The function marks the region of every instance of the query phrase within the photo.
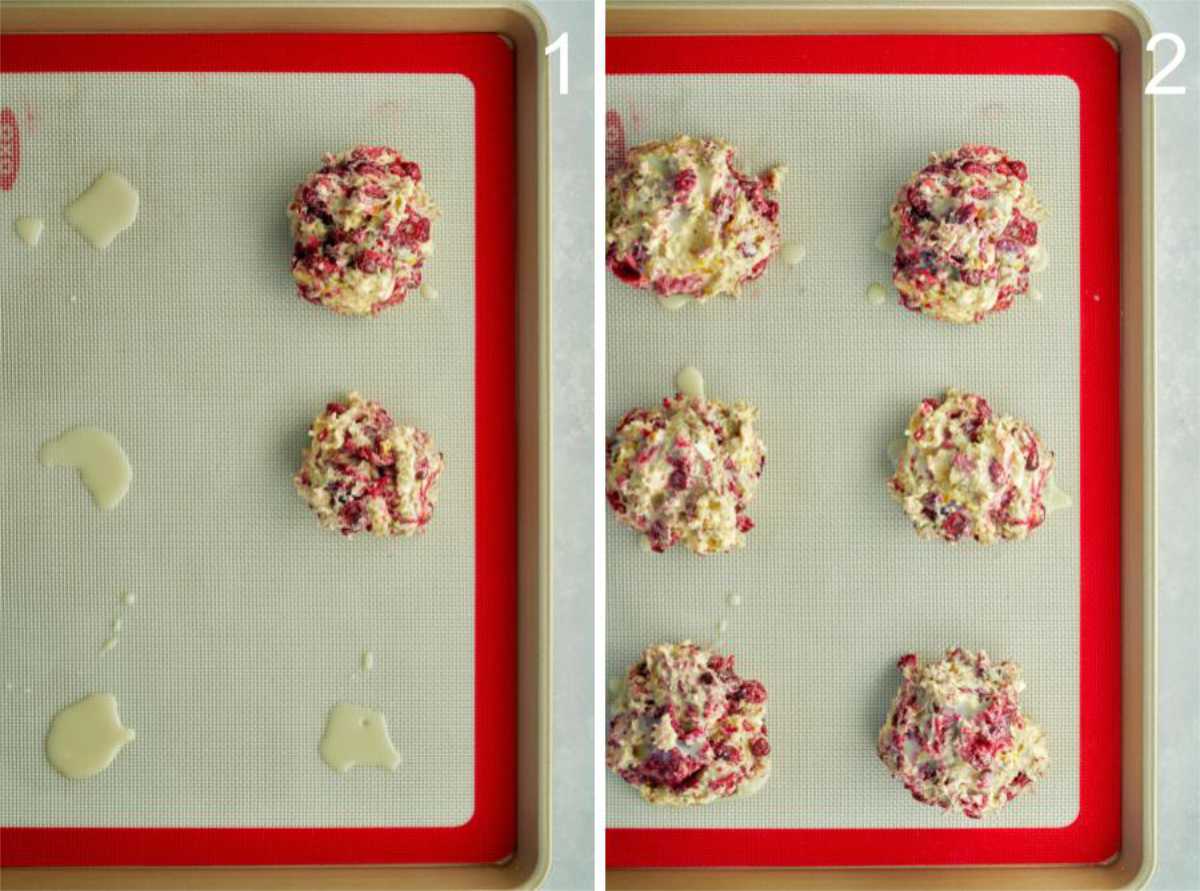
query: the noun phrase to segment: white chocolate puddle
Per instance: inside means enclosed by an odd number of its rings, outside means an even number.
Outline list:
[[[887,294],[885,286],[881,283],[877,282],[873,282],[866,290],[866,299],[869,304],[874,305],[881,305],[885,302]]]
[[[120,444],[111,434],[93,427],[77,427],[42,445],[38,453],[39,462],[46,466],[70,466],[76,469],[81,480],[101,510],[114,509],[126,495],[132,478],[132,470],[127,456]]]
[[[878,235],[875,241],[876,248],[882,253],[889,255],[893,255],[899,241],[898,232],[889,226],[881,231]]]
[[[62,775],[71,779],[83,779],[99,773],[109,766],[123,746],[135,738],[135,732],[121,724],[115,697],[111,694],[92,694],[67,706],[58,712],[52,720],[45,744],[46,754],[53,767]]]
[[[692,298],[686,295],[678,295],[660,296],[657,297],[660,304],[664,309],[671,311],[676,311],[680,309],[689,302]]]
[[[789,266],[793,266],[799,264],[806,256],[806,248],[801,244],[794,242],[788,242],[783,245],[781,252],[781,256],[785,264]]]
[[[103,250],[123,231],[133,224],[137,216],[139,207],[139,195],[129,182],[119,174],[106,170],[65,211],[66,217],[71,226],[97,250]]]
[[[428,300],[434,300],[439,297],[439,293],[435,287],[428,283],[423,283],[419,289],[419,293],[422,298]]]
[[[373,670],[375,662],[375,656],[373,652],[365,649],[361,654],[360,659],[360,667],[363,672],[369,672]]]
[[[27,246],[34,247],[39,243],[44,230],[44,222],[41,218],[29,217],[21,217],[16,219],[14,226],[17,235]]]
[[[705,386],[702,374],[698,369],[692,366],[686,366],[677,373],[675,381],[677,391],[687,396],[697,398],[704,398],[705,392]]]
[[[341,703],[331,709],[319,748],[321,757],[330,768],[339,772],[345,772],[356,766],[373,767],[395,770],[402,760],[400,754],[395,750],[388,733],[386,720],[382,714],[368,708]]]

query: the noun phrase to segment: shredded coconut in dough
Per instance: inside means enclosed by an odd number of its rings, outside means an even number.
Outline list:
[[[645,649],[642,660],[630,668],[615,703],[615,715],[610,722],[606,758],[608,766],[627,782],[637,787],[643,798],[653,804],[687,805],[706,804],[718,799],[756,791],[766,779],[770,768],[770,749],[765,722],[766,689],[760,681],[741,679],[734,670],[734,660],[686,641],[678,644],[658,644]]]
[[[712,399],[679,394],[663,400],[662,408],[638,408],[627,413],[607,442],[607,498],[619,520],[646,536],[651,549],[659,553],[682,541],[690,551],[702,555],[724,553],[744,546],[746,533],[755,526],[744,510],[755,495],[765,466],[765,447],[755,428],[757,409],[741,400],[730,405]]]
[[[952,152],[931,155],[930,163],[900,188],[890,212],[893,234],[898,239],[893,267],[893,281],[906,308],[954,323],[976,323],[1011,306],[1016,297],[1028,293],[1030,268],[1043,249],[1038,242],[1038,224],[1046,215],[1028,186],[1026,165],[1005,155],[1000,149],[984,145],[965,145]]]
[[[948,388],[943,399],[926,398],[910,418],[905,434],[905,443],[895,475],[888,482],[890,493],[900,502],[913,523],[918,536],[924,539],[939,538],[954,542],[970,537],[985,545],[1000,539],[1022,539],[1044,522],[1046,510],[1042,497],[1055,464],[1054,456],[1027,422],[1007,416],[994,416],[987,400],[980,396]]]
[[[359,146],[343,153],[324,155],[323,165],[298,186],[288,210],[294,241],[292,270],[301,298],[344,315],[361,316],[377,314],[381,309],[403,302],[410,291],[421,286],[423,264],[433,251],[429,228],[439,213],[423,188],[420,166],[387,147]]]
[[[986,652],[955,648],[947,651],[942,661],[920,666],[916,654],[908,653],[897,663],[903,679],[877,741],[880,758],[918,801],[978,819],[1011,800],[1046,775],[1048,756],[1042,731],[1022,715],[1017,698],[1024,688],[1019,666],[1009,661],[993,664]]]
[[[293,480],[297,490],[316,514],[321,526],[348,536],[365,531],[379,537],[408,536],[424,532],[433,514],[438,481],[444,467],[443,456],[434,446],[430,435],[421,429],[396,424],[385,409],[351,391],[343,402],[331,402],[314,421],[309,431],[310,443],[302,452],[303,464]]]
[[[679,136],[673,140],[647,143],[629,150],[624,166],[609,179],[607,198],[607,263],[618,278],[639,288],[652,288],[661,295],[690,295],[700,302],[722,293],[738,298],[743,284],[759,277],[780,245],[778,201],[767,198],[765,192],[777,191],[785,168],[771,169],[759,177],[748,177],[733,166],[734,148],[719,140]]]

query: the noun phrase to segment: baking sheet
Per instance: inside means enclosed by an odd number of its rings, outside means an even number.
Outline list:
[[[1048,76],[638,75],[608,77],[608,105],[622,120],[628,146],[681,132],[722,137],[738,147],[738,164],[749,173],[782,163],[791,168],[781,194],[783,239],[804,245],[808,257],[790,269],[778,257],[740,303],[722,299],[669,314],[649,295],[607,277],[607,422],[610,430],[629,407],[652,404],[673,389],[674,374],[685,364],[702,369],[710,396],[748,399],[758,405],[769,458],[759,495],[748,511],[757,524],[740,554],[700,560],[679,547],[664,555],[645,554],[636,535],[607,516],[607,671],[618,677],[650,642],[690,638],[736,653],[740,672],[766,683],[773,764],[771,779],[756,796],[690,809],[650,808],[626,783],[608,774],[607,806],[609,827],[826,828],[925,827],[1059,827],[1073,822],[1079,803],[1079,507],[1057,512],[1029,540],[986,548],[920,542],[884,487],[890,468],[884,451],[920,399],[953,385],[983,393],[996,410],[1030,420],[1057,454],[1056,482],[1073,496],[1079,492],[1079,116],[1077,87],[1069,78]],[[900,309],[890,284],[890,260],[873,247],[895,190],[928,156],[969,141],[994,142],[1029,164],[1032,185],[1052,216],[1041,229],[1051,263],[1032,282],[1045,295],[975,327],[958,329]],[[874,742],[898,682],[895,660],[910,649],[930,659],[956,643],[1020,662],[1028,684],[1022,707],[1048,734],[1051,773],[1036,789],[983,822],[919,806],[877,760]],[[867,304],[865,290],[875,280],[889,285],[885,306]]]
[[[470,81],[457,75],[163,74],[5,75],[0,97],[19,116],[23,136],[20,178],[3,200],[5,236],[0,241],[3,368],[11,422],[4,429],[5,483],[13,505],[3,518],[3,727],[0,732],[4,779],[0,821],[7,825],[308,826],[451,826],[473,813],[474,450],[474,96]],[[289,275],[286,206],[294,186],[322,155],[361,142],[388,142],[421,163],[427,188],[442,210],[425,279],[441,292],[438,300],[413,298],[373,320],[343,319],[298,300]],[[447,457],[438,506],[428,535],[403,541],[349,540],[320,530],[291,485],[308,424],[325,402],[353,388],[384,403],[397,419],[428,428]],[[108,771],[84,783],[63,781],[44,760],[41,743],[53,712],[92,691],[114,692],[136,737]],[[102,426],[122,440],[135,470],[130,494],[113,514],[99,513],[71,471],[36,464],[37,444],[78,423]],[[335,775],[317,756],[328,708],[342,700],[382,710],[404,762],[394,774],[370,769]],[[141,192],[140,218],[105,251],[97,254],[64,222],[61,209],[110,166],[125,175]],[[11,234],[12,220],[22,214],[46,218],[42,244],[30,251]],[[117,648],[99,653],[117,615],[125,622]],[[362,650],[375,652],[374,671],[359,670]],[[138,599],[124,609],[116,598],[125,589]]]

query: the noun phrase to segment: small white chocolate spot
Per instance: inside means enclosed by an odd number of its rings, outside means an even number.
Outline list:
[[[14,226],[17,235],[25,244],[31,247],[36,247],[41,239],[44,229],[44,222],[41,218],[31,217],[21,217],[16,219]]]
[[[677,373],[675,382],[677,391],[689,397],[704,398],[705,394],[705,387],[702,373],[693,366],[686,366]]]
[[[806,248],[801,244],[794,242],[788,242],[783,245],[781,252],[782,258],[786,265],[791,266],[799,264],[806,256]]]

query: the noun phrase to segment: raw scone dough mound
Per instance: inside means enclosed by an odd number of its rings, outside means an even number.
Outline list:
[[[436,450],[429,434],[417,428],[397,425],[385,409],[351,391],[343,402],[330,402],[309,429],[310,444],[302,451],[303,462],[293,481],[299,493],[317,515],[322,527],[349,535],[365,531],[377,536],[410,536],[425,531],[433,512],[438,481],[444,466],[442,454]]]
[[[360,146],[342,153],[324,155],[323,165],[298,186],[288,210],[294,241],[292,272],[302,298],[343,315],[366,316],[401,302],[421,284],[423,264],[433,251],[429,228],[439,213],[423,187],[420,167],[391,148]]]
[[[659,553],[681,541],[690,551],[702,555],[723,553],[745,546],[745,534],[755,525],[744,511],[756,493],[765,463],[765,447],[755,427],[757,409],[741,400],[729,405],[713,399],[680,394],[664,399],[661,408],[638,408],[627,413],[607,442],[607,498],[619,520],[645,535],[651,549]]]
[[[1024,687],[1019,666],[1009,661],[993,664],[986,652],[955,648],[947,651],[942,661],[920,666],[916,654],[908,653],[897,663],[903,679],[878,739],[879,756],[917,801],[976,818],[1001,807],[1047,773],[1048,756],[1042,731],[1022,714],[1017,699]]]
[[[1016,297],[1028,293],[1030,268],[1038,251],[1038,224],[1046,215],[1027,185],[1027,165],[1010,158],[997,148],[983,145],[965,145],[953,152],[931,155],[930,163],[900,188],[890,211],[893,233],[897,241],[892,278],[905,307],[951,323],[976,323],[1011,306]]]
[[[759,177],[748,177],[733,166],[734,147],[718,140],[678,136],[674,140],[645,143],[628,151],[625,166],[608,179],[606,261],[616,277],[639,288],[652,288],[661,295],[690,295],[700,302],[722,293],[738,298],[743,284],[759,277],[779,247],[778,203],[764,195],[768,191],[778,191],[784,168],[771,169]]]
[[[609,726],[606,761],[611,770],[638,789],[644,799],[653,804],[687,805],[706,804],[718,799],[756,791],[768,776],[770,748],[765,721],[766,689],[760,681],[741,679],[734,670],[734,659],[685,641],[678,644],[658,644],[645,649],[642,660],[628,670]]]
[[[943,399],[926,398],[910,418],[905,433],[905,443],[895,474],[889,481],[889,492],[902,504],[921,539],[941,538],[953,542],[967,537],[988,545],[999,539],[1022,539],[1043,523],[1046,513],[1043,496],[1056,459],[1028,423],[1008,416],[994,416],[987,400],[980,396],[948,388]]]

